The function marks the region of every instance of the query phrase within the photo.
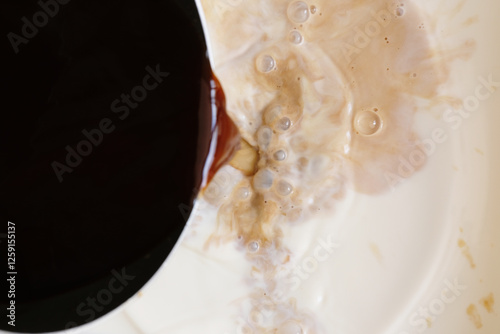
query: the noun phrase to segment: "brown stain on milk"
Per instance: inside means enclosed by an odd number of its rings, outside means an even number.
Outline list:
[[[479,148],[475,148],[475,152],[481,155],[482,156],[484,156],[484,152],[480,149]]]
[[[493,313],[494,311],[494,303],[495,305],[494,295],[495,294],[491,293],[486,297],[481,299],[480,301],[480,305],[481,305],[485,308],[488,313]]]
[[[479,329],[483,327],[482,320],[480,315],[478,312],[477,308],[474,304],[470,304],[467,309],[466,312],[469,318],[469,319],[474,325],[477,329]]]
[[[426,317],[427,327],[430,328],[432,327],[432,319],[428,317],[427,319]]]
[[[295,258],[283,244],[283,227],[305,221],[320,210],[330,213],[349,187],[366,194],[379,194],[409,178],[423,168],[428,158],[418,146],[419,138],[414,129],[414,115],[421,111],[416,101],[440,105],[454,99],[440,96],[440,86],[447,82],[450,73],[449,62],[456,59],[467,59],[475,48],[475,42],[470,40],[445,51],[433,47],[428,35],[436,25],[429,18],[424,24],[417,7],[410,1],[405,1],[403,17],[396,16],[397,2],[381,0],[318,0],[313,4],[321,11],[301,24],[294,24],[287,17],[288,2],[263,0],[242,1],[221,10],[213,1],[201,0],[212,48],[213,68],[225,91],[227,112],[234,121],[245,143],[246,155],[233,161],[233,166],[242,171],[244,177],[229,196],[223,199],[218,211],[217,229],[209,240],[215,242],[236,240],[243,250],[251,241],[259,244],[259,251],[246,253],[246,259],[252,264],[254,276],[263,278],[250,281],[253,285],[251,314],[268,304],[275,319],[286,319],[293,313],[295,321],[312,324],[310,315],[300,311],[285,292],[291,290],[277,274],[280,270],[291,273]],[[370,136],[362,133],[355,118],[365,112],[374,113],[380,118],[380,129]],[[272,129],[272,136],[268,145],[260,146],[257,132],[263,125]],[[269,188],[256,187],[256,175],[266,170],[272,175]],[[261,71],[259,58],[273,57],[275,67],[266,72]],[[304,40],[300,45],[290,44],[289,33],[293,30],[300,32]],[[279,186],[284,180],[294,187],[290,194],[284,194]],[[383,257],[377,245],[369,244],[372,252],[380,263]],[[272,155],[279,150],[286,151],[286,159],[278,162]],[[256,326],[256,332],[273,332],[276,327]],[[249,197],[241,198],[237,195],[240,188],[249,188]],[[284,118],[289,118],[290,129],[279,128]],[[463,253],[475,267],[467,247],[462,245]],[[450,14],[455,15],[461,11],[463,0]],[[370,27],[377,27],[377,31],[367,32]],[[290,273],[288,279],[297,279]]]
[[[476,265],[470,251],[469,247],[466,242],[462,239],[459,239],[457,245],[458,243],[458,245],[462,251],[462,253],[468,261],[472,269],[476,268]]]

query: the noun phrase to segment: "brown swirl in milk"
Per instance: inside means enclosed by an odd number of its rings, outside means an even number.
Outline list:
[[[301,1],[230,1],[221,7],[218,2],[203,0],[202,5],[211,46],[214,71],[219,78],[227,97],[227,110],[245,140],[258,155],[254,175],[242,175],[240,183],[225,199],[216,199],[219,204],[218,228],[212,239],[234,240],[244,249],[253,268],[248,281],[253,290],[249,315],[269,306],[270,318],[259,323],[250,321],[245,325],[251,333],[313,333],[322,331],[311,316],[298,310],[292,297],[294,288],[290,286],[291,253],[283,244],[283,226],[306,221],[313,215],[332,211],[349,186],[362,193],[375,194],[389,189],[391,175],[401,177],[401,157],[413,156],[415,162],[411,174],[425,165],[427,156],[412,153],[419,152],[418,137],[414,131],[414,115],[425,105],[434,104],[439,97],[439,86],[448,80],[449,71],[440,52],[431,45],[417,8],[409,1],[333,1],[329,0]],[[245,158],[237,158],[233,166],[245,165]]]

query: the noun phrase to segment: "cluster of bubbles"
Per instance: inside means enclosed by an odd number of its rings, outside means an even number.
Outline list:
[[[289,152],[278,144],[291,129],[295,118],[289,115],[286,105],[278,104],[267,108],[262,117],[263,124],[256,130],[255,138],[261,158],[257,171],[253,177],[251,184],[252,190],[259,194],[266,196],[270,194],[279,201],[287,202],[287,198],[293,201],[294,185],[283,174],[283,170],[287,169],[286,163],[289,158]],[[314,6],[309,6],[306,2],[298,0],[290,3],[287,10],[287,17],[293,26],[293,30],[289,32],[288,36],[284,36],[291,44],[300,45],[305,41],[299,29],[319,10]],[[361,110],[356,113],[352,125],[357,134],[364,136],[374,136],[382,130],[383,122],[377,108],[370,110]],[[270,52],[261,54],[256,59],[256,68],[263,76],[271,76],[280,65]],[[305,146],[304,139],[297,135],[289,138],[290,148],[295,152],[302,152]],[[248,244],[247,249],[251,253],[259,251],[259,245],[256,241]],[[299,171],[307,167],[308,160],[303,157],[298,160]],[[240,198],[249,198],[250,190],[240,190]],[[403,6],[398,6],[395,14],[399,16],[405,15]],[[289,211],[290,220],[293,215]],[[279,168],[282,163],[284,168]],[[242,197],[241,193],[247,194]]]
[[[301,24],[305,22],[309,19],[311,12],[312,14],[316,13],[317,9],[314,5],[309,9],[308,4],[302,1],[295,1],[290,4],[287,11],[287,15],[290,21],[297,24]],[[276,62],[274,58],[270,55],[266,54],[258,57],[257,62],[257,67],[260,72],[265,73],[271,72],[272,70],[276,69]],[[294,29],[289,33],[288,40],[291,44],[299,45],[303,43],[304,39],[302,35],[298,30]]]
[[[270,148],[273,137],[289,131],[292,126],[292,120],[288,117],[282,115],[283,107],[278,105],[266,111],[263,118],[264,124],[257,131],[256,137],[260,151],[265,155],[270,154],[270,158],[276,162],[284,162],[288,156],[286,151],[282,148],[274,151]],[[289,182],[282,180],[274,182],[276,178],[275,173],[268,168],[261,168],[256,174],[253,180],[253,184],[256,189],[265,190],[275,186],[275,191],[281,196],[289,196],[293,191],[293,187]]]
[[[266,190],[271,188],[273,184],[274,180],[274,176],[273,172],[266,168],[262,168],[264,169],[261,169],[254,175],[253,180],[253,185],[255,189],[260,190]]]
[[[305,2],[301,1],[295,1],[290,4],[287,10],[287,15],[290,21],[296,24],[301,24],[305,22],[309,19],[310,15],[316,13],[317,9],[314,5],[309,10],[309,6]],[[298,45],[302,44],[303,40],[304,40],[302,34],[296,30],[292,30],[289,34],[288,41],[293,44]]]
[[[276,145],[272,145],[275,136],[278,136],[290,130],[293,124],[291,119],[283,114],[283,106],[277,105],[267,110],[263,116],[263,125],[256,131],[256,142],[261,155],[267,157],[276,163],[282,163],[286,161],[288,157],[287,151],[282,148],[276,148]],[[294,187],[290,182],[283,179],[277,174],[277,170],[270,168],[268,161],[261,167],[253,177],[252,182],[253,189],[257,192],[263,193],[274,190],[274,193],[281,197],[286,197],[291,195],[294,191]],[[317,12],[316,6],[309,6],[305,1],[292,1],[287,8],[287,17],[292,24],[302,26],[311,16]],[[256,69],[261,73],[268,76],[272,71],[277,70],[279,65],[273,55],[268,53],[263,53],[256,58]],[[304,41],[303,35],[295,26],[288,36],[288,42],[295,45],[301,45]],[[244,199],[249,198],[250,190],[239,189],[239,198]],[[248,248],[249,252],[258,252],[258,244],[249,243]],[[297,332],[288,330],[282,333],[294,333]]]

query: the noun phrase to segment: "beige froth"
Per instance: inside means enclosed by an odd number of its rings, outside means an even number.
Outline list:
[[[292,216],[295,220],[310,211],[332,207],[346,185],[353,185],[358,192],[377,193],[388,189],[394,177],[408,177],[410,172],[400,168],[402,156],[417,170],[423,166],[427,157],[418,148],[418,139],[413,130],[413,118],[422,100],[430,104],[438,95],[439,85],[445,82],[448,75],[446,67],[437,62],[442,58],[430,46],[424,24],[411,2],[363,1],[314,1],[314,11],[310,7],[304,11],[303,2],[234,0],[223,4],[212,1],[202,2],[206,19],[214,69],[226,93],[228,113],[235,121],[243,136],[259,153],[258,171],[254,181],[250,175],[243,183],[253,192],[244,200],[232,197],[224,203],[245,211],[248,215],[233,215],[233,223],[244,237],[270,239],[262,230],[262,224],[272,218]],[[284,183],[294,189],[290,195],[282,196]],[[276,152],[287,157],[277,160]]]

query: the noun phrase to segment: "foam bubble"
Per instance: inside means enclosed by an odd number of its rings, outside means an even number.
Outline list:
[[[277,184],[277,191],[280,195],[285,196],[286,196],[292,193],[293,189],[292,185],[286,181],[282,180],[280,180]]]
[[[260,148],[264,150],[268,147],[270,143],[272,138],[273,132],[270,127],[264,126],[260,128],[259,129],[257,133],[257,142]]]
[[[290,32],[289,37],[289,41],[293,44],[299,45],[300,44],[303,42],[303,37],[300,32],[294,30]]]
[[[275,152],[273,156],[275,160],[280,161],[284,161],[287,157],[287,153],[283,150],[279,150]]]
[[[308,20],[310,14],[308,6],[305,2],[301,1],[295,1],[289,5],[287,13],[290,20],[295,23],[302,23]]]
[[[282,131],[285,131],[289,129],[291,125],[291,122],[289,118],[288,117],[284,117],[280,119],[277,124],[277,128]]]
[[[275,60],[272,56],[268,55],[264,55],[257,58],[257,63],[256,61],[257,68],[260,72],[267,73],[271,71],[275,68],[276,64]]]
[[[272,184],[273,184],[274,176],[272,172],[267,169],[261,169],[254,175],[253,182],[255,189],[264,190],[271,188]]]
[[[404,15],[405,13],[405,12],[404,8],[400,7],[399,7],[395,10],[395,14],[400,17]]]
[[[372,111],[360,111],[356,116],[354,124],[356,131],[360,134],[368,136],[377,133],[382,127],[382,121],[379,115]]]

